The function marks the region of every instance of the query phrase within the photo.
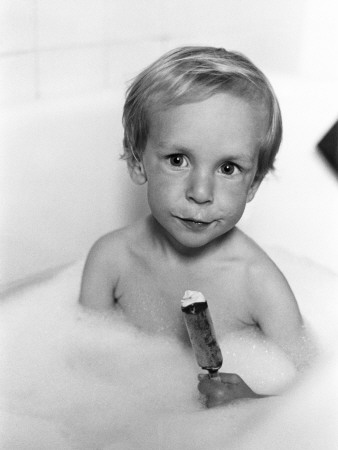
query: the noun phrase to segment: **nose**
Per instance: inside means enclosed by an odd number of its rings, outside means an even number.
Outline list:
[[[187,199],[196,203],[200,204],[209,203],[213,202],[214,196],[214,181],[211,175],[204,173],[200,171],[196,172],[190,174],[186,191],[186,195]]]

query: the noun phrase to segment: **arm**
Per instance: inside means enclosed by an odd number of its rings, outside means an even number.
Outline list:
[[[103,310],[112,308],[114,303],[114,289],[116,282],[117,269],[112,262],[114,254],[115,253],[113,248],[111,235],[107,235],[100,239],[94,244],[89,253],[83,271],[80,296],[79,301],[83,306],[94,309]]]
[[[285,351],[298,368],[303,362],[303,358],[307,356],[305,346],[307,340],[302,317],[295,297],[287,281],[284,276],[271,260],[267,260],[255,265],[250,268],[248,278],[253,308],[252,315],[254,321],[262,331],[263,335],[277,344],[281,349]]]
[[[248,288],[248,297],[252,306],[252,318],[266,337],[272,340],[284,350],[298,367],[304,363],[309,353],[307,346],[312,345],[306,338],[301,315],[295,298],[285,278],[276,266],[268,260],[250,266],[247,272],[246,280]],[[238,399],[259,398],[268,397],[268,395],[261,395],[254,393],[239,375],[220,373],[220,380],[210,379],[208,375],[200,375],[198,389],[206,398],[206,406],[211,407],[223,405]]]

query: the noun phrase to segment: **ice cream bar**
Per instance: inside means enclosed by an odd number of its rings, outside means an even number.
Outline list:
[[[189,336],[198,364],[203,369],[209,371],[210,376],[214,377],[217,376],[217,372],[222,365],[223,360],[221,350],[217,342],[215,333],[208,306],[207,302],[202,293],[195,291],[186,291],[181,302],[181,307]]]

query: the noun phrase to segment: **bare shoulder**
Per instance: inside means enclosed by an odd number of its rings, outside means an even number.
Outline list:
[[[254,319],[259,323],[266,322],[274,316],[281,318],[287,316],[289,320],[301,323],[301,318],[297,302],[293,292],[285,276],[275,263],[261,247],[250,238],[238,229],[237,240],[237,247],[244,257],[243,265],[247,282],[247,287],[253,309]]]
[[[140,220],[132,224],[108,233],[98,239],[91,248],[87,259],[89,260],[94,259],[97,263],[106,265],[110,269],[116,269],[124,264],[130,253],[134,247],[142,238],[142,234],[144,226],[144,220]]]
[[[110,232],[98,239],[93,245],[88,254],[83,272],[81,287],[80,303],[91,308],[98,309],[106,309],[114,306],[114,291],[120,276],[122,272],[128,263],[130,252],[137,235],[140,224],[136,224]]]
[[[261,281],[264,281],[264,285],[269,284],[273,284],[276,282],[287,283],[286,279],[278,267],[263,249],[252,239],[240,230],[238,228],[234,237],[235,243],[236,253],[238,253],[238,258],[240,258],[247,275],[251,282],[258,285],[257,288],[262,287]]]
[[[122,228],[108,233],[98,239],[93,245],[88,253],[87,262],[92,261],[92,260],[99,264],[103,264],[111,268],[119,264],[125,253],[127,249],[126,245],[128,233],[126,229]],[[117,254],[120,257],[116,258]]]

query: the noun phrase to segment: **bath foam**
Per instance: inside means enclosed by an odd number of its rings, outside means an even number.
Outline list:
[[[78,263],[54,277],[16,292],[0,305],[1,352],[0,357],[0,402],[2,406],[0,442],[3,449],[25,448],[72,449],[169,449],[231,448],[235,449],[239,441],[246,449],[257,448],[257,442],[264,437],[264,448],[274,449],[275,432],[278,425],[273,418],[278,416],[285,429],[286,423],[300,424],[293,440],[291,430],[289,436],[294,449],[302,449],[296,443],[305,444],[300,438],[316,427],[309,419],[311,399],[321,405],[323,418],[332,409],[333,393],[338,391],[335,380],[331,378],[329,395],[321,372],[314,373],[307,384],[295,386],[280,397],[245,401],[213,410],[205,410],[200,403],[197,391],[196,366],[191,350],[185,349],[174,339],[150,336],[135,329],[118,314],[101,315],[84,311],[77,303],[82,264]],[[283,353],[272,344],[252,333],[238,333],[229,336],[220,343],[224,359],[222,371],[239,373],[257,393],[282,393],[294,378],[294,368]],[[303,292],[302,271],[291,264],[293,278],[297,279],[297,288],[306,311],[331,311],[325,318],[326,326],[333,330],[337,322],[337,312],[323,304],[323,296],[329,300],[338,284],[333,277],[326,276],[311,279]],[[329,449],[331,428],[325,428],[325,420],[316,431],[316,447]],[[312,298],[307,289],[316,280],[322,286],[321,307],[316,308],[320,288],[314,289]],[[303,410],[299,398],[301,392],[305,400]],[[326,371],[330,371],[331,363],[326,360]],[[334,354],[335,344],[327,350]],[[311,317],[310,323],[315,323],[315,317]],[[304,420],[298,421],[303,412]],[[324,291],[321,282],[325,279]],[[325,344],[330,341],[327,334]]]

